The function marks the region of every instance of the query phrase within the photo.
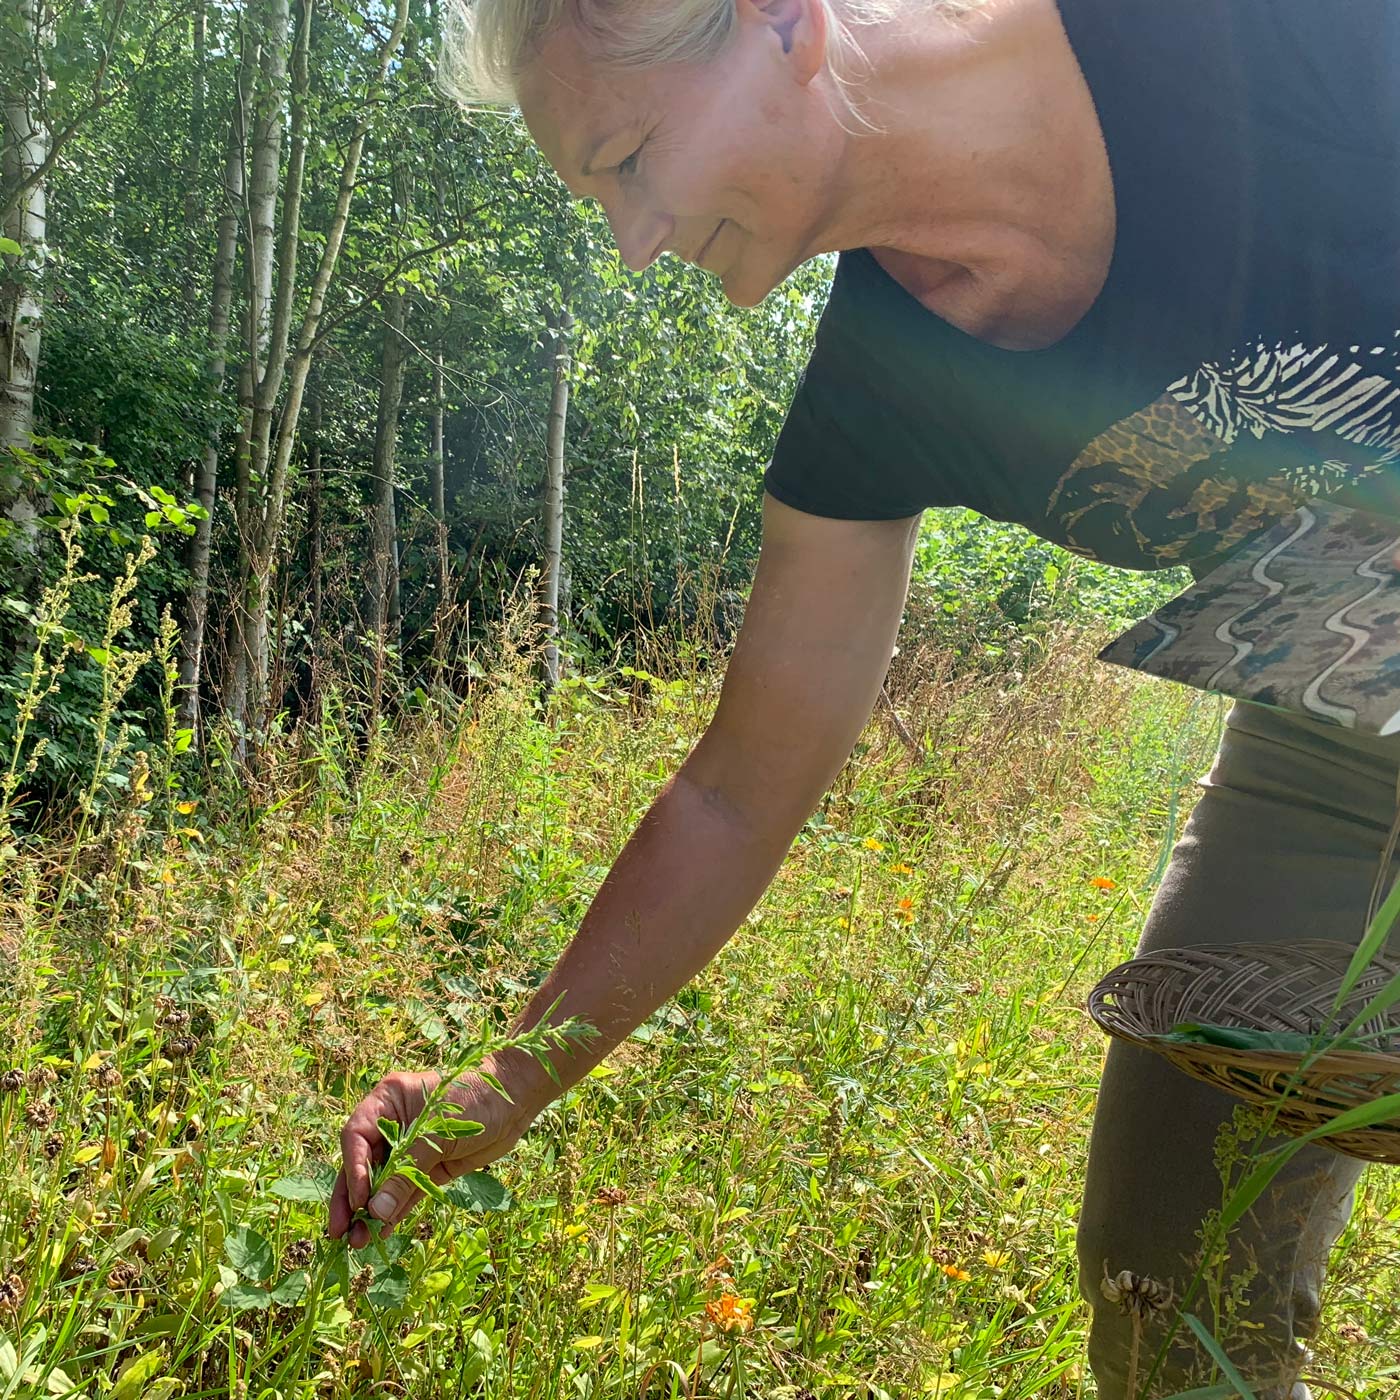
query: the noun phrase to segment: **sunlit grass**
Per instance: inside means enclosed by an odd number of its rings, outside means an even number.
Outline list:
[[[521,669],[506,665],[453,724],[431,717],[380,738],[362,761],[350,726],[337,718],[275,750],[255,787],[138,793],[77,851],[56,841],[21,848],[6,858],[0,1092],[0,1396],[281,1396],[994,1397],[1074,1396],[1087,1386],[1073,1234],[1102,1040],[1080,1008],[1094,977],[1132,951],[1167,837],[1211,748],[1216,714],[1166,686],[1139,685],[1090,665],[1087,643],[1052,633],[1021,657],[1019,678],[953,671],[935,654],[904,655],[890,684],[918,754],[878,719],[749,921],[707,971],[556,1106],[499,1170],[509,1202],[482,1185],[464,1211],[431,1206],[383,1248],[352,1257],[324,1240],[322,1193],[346,1109],[387,1069],[451,1062],[464,1040],[502,1029],[565,943],[619,845],[701,728],[715,691],[702,670],[664,684],[635,673],[566,686],[543,716]],[[1400,1188],[1373,1170],[1334,1265],[1316,1369],[1369,1400],[1396,1393]]]

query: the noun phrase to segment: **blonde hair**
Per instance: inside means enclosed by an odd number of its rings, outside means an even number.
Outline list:
[[[737,27],[735,0],[449,0],[438,80],[448,96],[465,106],[483,103],[513,105],[518,76],[539,44],[566,17],[574,18],[594,43],[599,60],[623,70],[636,70],[678,62],[702,63],[722,53]],[[842,91],[865,61],[856,35],[860,27],[893,18],[910,0],[822,0],[829,12],[830,68]],[[940,0],[940,8],[969,9],[979,0]]]

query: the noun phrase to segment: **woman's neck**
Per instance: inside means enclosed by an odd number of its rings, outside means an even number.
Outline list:
[[[856,95],[869,129],[848,121],[850,136],[832,187],[828,248],[868,247],[889,273],[934,313],[976,337],[1010,349],[1042,348],[1062,338],[1081,319],[1102,288],[1114,250],[1115,212],[1111,173],[1095,108],[1053,0],[988,0],[982,9],[955,17],[919,10],[902,21],[864,31],[871,73]]]

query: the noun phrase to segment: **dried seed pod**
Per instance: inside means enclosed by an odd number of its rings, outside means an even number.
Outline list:
[[[51,1104],[41,1102],[31,1102],[26,1105],[24,1116],[28,1126],[36,1130],[43,1131],[51,1128],[56,1118],[56,1111]]]
[[[25,1297],[25,1285],[19,1274],[11,1273],[0,1281],[0,1310],[17,1310]]]
[[[189,1026],[191,1019],[190,1013],[182,1008],[173,1007],[160,1014],[157,1022],[161,1028],[168,1031],[182,1031]]]
[[[123,1260],[114,1264],[107,1277],[107,1286],[115,1292],[130,1291],[139,1285],[142,1275],[139,1263],[133,1260]]]
[[[45,1139],[42,1148],[44,1156],[51,1161],[55,1160],[62,1152],[65,1140],[62,1134],[55,1134]]]
[[[594,1197],[594,1203],[609,1208],[615,1208],[625,1203],[628,1198],[627,1192],[622,1188],[614,1186],[604,1186],[599,1188]]]
[[[194,1053],[199,1043],[193,1037],[186,1035],[176,1037],[166,1042],[163,1048],[166,1055],[173,1063],[179,1063],[185,1060]]]
[[[55,1070],[51,1066],[41,1064],[33,1068],[28,1072],[27,1079],[28,1086],[32,1092],[40,1092],[57,1082],[58,1076]]]
[[[291,1242],[284,1250],[282,1256],[282,1265],[284,1270],[291,1271],[308,1268],[314,1259],[315,1251],[314,1243],[308,1239],[301,1239]]]
[[[123,1083],[121,1073],[114,1064],[104,1064],[94,1071],[94,1081],[99,1088],[106,1090],[114,1090],[120,1088]]]
[[[23,1071],[17,1068],[11,1068],[0,1075],[0,1094],[17,1094],[25,1087],[26,1077]]]
[[[350,1291],[352,1298],[362,1298],[368,1291],[373,1282],[374,1274],[372,1268],[366,1267],[357,1271],[350,1281]]]
[[[1116,1305],[1124,1315],[1134,1314],[1141,1318],[1154,1315],[1169,1306],[1173,1299],[1173,1291],[1170,1284],[1125,1269],[1110,1277],[1105,1261],[1101,1292],[1105,1298]]]
[[[94,1257],[88,1254],[78,1254],[71,1259],[63,1271],[64,1279],[70,1279],[96,1272],[99,1264]]]

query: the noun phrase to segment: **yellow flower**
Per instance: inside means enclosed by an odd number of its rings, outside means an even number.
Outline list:
[[[1108,891],[1117,888],[1116,881],[1108,877],[1103,876],[1093,877],[1090,883],[1097,889]]]
[[[745,1333],[753,1329],[753,1300],[740,1298],[732,1293],[725,1293],[706,1303],[706,1314],[712,1324],[720,1331]]]
[[[983,1262],[991,1269],[996,1270],[1005,1266],[1009,1261],[1009,1254],[1005,1251],[988,1248],[982,1254]]]
[[[971,1277],[970,1273],[953,1264],[949,1263],[941,1266],[942,1271],[951,1279],[955,1281],[968,1281]]]
[[[193,813],[196,809],[198,805],[196,801],[182,801],[176,805],[176,811],[183,815],[188,815]]]
[[[873,838],[866,838],[862,843],[865,849],[875,852],[882,852],[886,849],[882,843]]]
[[[891,865],[889,868],[891,873],[899,875],[911,875],[915,873],[913,867],[906,863],[901,861]]]

